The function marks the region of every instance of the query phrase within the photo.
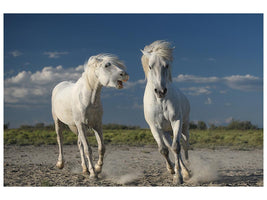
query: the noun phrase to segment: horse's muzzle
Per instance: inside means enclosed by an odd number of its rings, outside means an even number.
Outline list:
[[[125,72],[123,72],[119,75],[122,77],[121,80],[117,80],[117,86],[115,86],[119,89],[122,89],[123,87],[123,82],[127,82],[129,79],[129,75]]]
[[[123,82],[127,82],[129,80],[129,76],[125,71],[124,74],[122,76],[122,80]]]
[[[164,98],[165,97],[167,92],[167,88],[162,89],[164,90],[159,90],[155,88],[155,90],[154,90],[158,98]]]

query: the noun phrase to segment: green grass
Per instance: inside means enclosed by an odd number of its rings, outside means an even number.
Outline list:
[[[252,148],[262,148],[263,146],[263,130],[192,130],[190,133],[190,142],[191,146],[196,147],[200,147],[213,148],[221,146],[225,146],[230,147],[241,149]]]
[[[194,147],[201,148],[214,148],[223,146],[236,148],[240,149],[255,148],[262,148],[263,144],[263,130],[190,130],[190,144],[193,149]],[[30,130],[14,129],[4,130],[4,144],[7,145],[15,144],[16,145],[52,145],[57,144],[56,135],[55,131],[43,130]],[[121,129],[119,130],[104,130],[104,144],[113,144],[140,145],[156,145],[155,141],[149,129],[125,130]],[[77,136],[69,131],[63,131],[63,144],[68,145],[77,144]],[[88,137],[88,140],[91,145],[96,146],[97,144],[94,134]]]

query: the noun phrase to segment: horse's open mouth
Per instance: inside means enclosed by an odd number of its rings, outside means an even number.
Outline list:
[[[123,82],[121,80],[117,80],[117,87],[118,89],[122,89],[123,87]]]
[[[118,89],[122,89],[123,87],[123,82],[127,82],[129,79],[129,75],[127,74],[125,75],[123,80],[117,80],[117,87]]]

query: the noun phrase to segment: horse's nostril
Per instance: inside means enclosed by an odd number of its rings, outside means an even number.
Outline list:
[[[121,73],[120,76],[123,76],[123,73]]]

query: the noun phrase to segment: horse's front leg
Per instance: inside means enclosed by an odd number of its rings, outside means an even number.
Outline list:
[[[165,137],[163,136],[163,132],[162,130],[157,128],[154,126],[150,126],[150,127],[152,134],[158,145],[158,149],[159,151],[163,156],[165,158],[167,170],[172,174],[174,174],[173,165],[169,157],[169,151],[165,143],[164,144]]]
[[[183,177],[182,175],[180,162],[181,156],[181,147],[180,143],[182,127],[182,121],[180,120],[178,120],[171,123],[173,131],[173,135],[172,150],[174,155],[175,165],[174,169],[175,173],[173,180],[173,183],[176,184],[183,184]]]
[[[86,128],[84,124],[80,123],[76,124],[78,131],[78,140],[80,140],[82,144],[85,156],[86,157],[88,161],[90,177],[95,178],[97,178],[97,174],[95,172],[94,165],[93,167],[92,151],[87,141],[86,136]]]
[[[84,151],[81,139],[79,138],[81,137],[78,137],[77,144],[80,152],[81,158],[81,165],[83,169],[83,173],[86,174],[88,173],[88,171],[85,160],[84,155]],[[70,130],[78,136],[78,131],[76,127],[77,126],[69,125]]]
[[[171,135],[170,131],[166,131],[168,132],[163,132],[163,140],[166,145],[167,146],[170,151],[172,147],[171,148],[172,142]],[[166,160],[169,160],[169,161],[166,162],[166,166],[168,171],[172,174],[175,174],[174,167],[174,165],[170,160],[168,154]]]
[[[85,160],[84,155],[84,151],[81,139],[79,136],[78,139],[77,143],[80,151],[81,159],[82,163],[81,161],[81,165],[83,169],[83,173],[86,174],[88,173],[88,171]]]
[[[103,162],[105,151],[105,147],[103,137],[102,128],[97,128],[93,129],[93,130],[95,134],[98,145],[98,152],[99,156],[98,161],[95,165],[95,169],[96,173],[100,173],[102,170]]]

